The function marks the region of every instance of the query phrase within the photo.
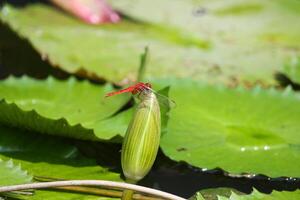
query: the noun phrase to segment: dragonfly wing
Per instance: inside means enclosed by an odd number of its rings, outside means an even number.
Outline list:
[[[147,87],[147,89],[152,91],[156,96],[160,105],[168,108],[175,108],[176,106],[176,102],[168,97],[164,95],[160,94],[151,88]]]

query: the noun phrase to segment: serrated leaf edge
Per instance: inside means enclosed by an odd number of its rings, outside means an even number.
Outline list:
[[[15,107],[22,112],[29,114],[32,114],[38,117],[40,117],[44,119],[49,120],[55,123],[60,123],[66,125],[67,125],[71,128],[78,128],[83,129],[86,131],[90,131],[93,133],[93,137],[87,137],[88,141],[89,140],[97,141],[110,140],[116,137],[118,137],[121,135],[116,135],[110,138],[99,138],[96,133],[94,129],[86,127],[82,124],[80,123],[76,123],[72,124],[64,117],[62,117],[55,119],[43,116],[37,111],[35,109],[25,110],[20,107],[14,102],[9,103],[5,98],[0,98],[0,104],[3,103],[7,105],[8,106],[13,106]],[[0,84],[2,83],[6,83],[11,84],[17,81],[25,81],[30,83],[34,83],[36,81],[43,81],[49,85],[53,84],[54,81],[67,83],[70,87],[76,83],[77,79],[73,76],[65,80],[61,80],[57,79],[52,76],[48,76],[46,79],[42,80],[33,78],[26,75],[20,76],[22,77],[18,77],[11,75],[7,78],[3,80],[0,80]],[[114,88],[111,84],[107,83],[103,86],[105,91],[110,91]],[[87,85],[92,84],[87,80],[77,80],[82,84]],[[84,138],[78,137],[78,139],[82,139]],[[24,127],[20,127],[18,128],[22,128]],[[105,120],[106,118],[102,119]],[[34,129],[31,130],[35,131]]]
[[[33,178],[34,177],[30,175],[27,170],[22,169],[21,164],[15,165],[12,159],[10,159],[6,161],[5,161],[0,158],[0,163],[3,162],[5,167],[7,167],[9,169],[18,173],[22,176],[26,177],[26,179],[27,180],[23,181],[27,183],[32,182]]]

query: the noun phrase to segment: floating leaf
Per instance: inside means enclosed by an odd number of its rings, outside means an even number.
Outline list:
[[[202,46],[202,40],[192,40],[179,32],[166,30],[163,28],[140,24],[124,20],[116,25],[111,25],[93,26],[84,24],[79,21],[67,16],[53,8],[43,5],[37,4],[21,9],[16,9],[10,6],[4,6],[0,13],[0,17],[2,22],[6,23],[22,37],[26,37],[40,53],[43,58],[47,58],[53,65],[60,67],[66,71],[71,73],[75,73],[87,76],[91,78],[104,78],[114,82],[117,82],[126,78],[135,79],[138,67],[139,57],[145,46],[149,46],[153,50],[151,54],[149,73],[154,76],[166,76],[175,69],[175,75],[181,76],[194,74],[194,70],[190,71],[186,71],[185,67],[197,68],[201,60],[199,56],[190,57],[189,53],[200,54],[200,51],[178,46],[177,44],[197,46]],[[45,25],[45,21],[49,22],[49,18],[52,19],[50,24]],[[177,68],[172,67],[176,64],[183,67]],[[175,52],[179,56],[174,56]],[[192,67],[190,63],[194,63]]]
[[[221,188],[212,188],[200,190],[200,192],[197,192],[195,196],[190,199],[203,200],[217,200],[218,198],[218,196],[226,197],[230,197],[233,191],[236,194],[240,194],[238,195],[245,194],[231,188],[219,187]]]
[[[34,196],[28,199],[31,200],[41,200],[45,199],[50,200],[111,200],[115,199],[116,200],[120,198],[118,198],[102,197],[98,195],[92,195],[75,193],[67,192],[49,191],[42,191],[38,190],[40,191],[36,191]]]
[[[108,117],[112,115],[128,100],[128,96],[124,95],[119,98],[113,98],[108,100],[104,99],[105,92],[112,90],[112,86],[108,84],[104,86],[94,85],[86,81],[78,81],[73,78],[71,78],[66,81],[60,81],[50,77],[46,80],[35,80],[27,77],[17,78],[10,77],[10,78],[0,82],[0,122],[13,126],[21,127],[43,133],[64,136],[81,139],[97,140],[102,139],[110,139],[124,132],[113,132],[103,128],[102,121],[109,121]],[[113,126],[111,121],[110,126]]]
[[[272,177],[285,176],[300,177],[300,158],[299,149],[300,143],[300,127],[299,123],[300,117],[300,100],[299,96],[288,89],[284,91],[277,91],[273,89],[265,90],[258,87],[252,90],[247,90],[242,88],[230,89],[224,87],[210,86],[197,82],[186,80],[172,80],[164,84],[171,85],[170,97],[176,101],[177,107],[171,111],[168,127],[168,133],[164,135],[161,142],[161,146],[165,154],[174,160],[181,161],[185,161],[192,165],[206,169],[211,169],[219,167],[231,173],[237,174],[242,173],[264,174]]]
[[[288,90],[283,92],[272,90],[263,90],[259,88],[249,91],[241,88],[235,89],[227,89],[223,87],[217,87],[186,80],[172,80],[163,82],[153,82],[156,89],[168,85],[172,87],[170,97],[176,101],[177,107],[171,112],[168,133],[162,139],[161,145],[166,155],[175,160],[183,160],[195,166],[209,169],[220,167],[232,173],[241,173],[245,172],[257,174],[261,173],[270,176],[288,176],[299,177],[299,166],[296,161],[300,159],[299,154],[299,140],[298,133],[300,128],[298,124],[300,115],[299,104],[299,96]],[[33,90],[35,84],[40,85],[43,89],[46,82],[27,79],[12,79],[3,81],[0,87],[1,95],[7,99],[16,103],[19,107],[5,103],[1,109],[14,107],[14,112],[8,111],[0,113],[0,119],[13,119],[8,121],[22,127],[28,124],[36,130],[43,130],[41,124],[46,123],[50,134],[56,133],[54,124],[48,124],[49,119],[43,123],[42,119],[50,116],[46,112],[26,117],[23,110],[27,104],[21,105],[16,96],[22,101],[31,90],[38,94],[40,90]],[[90,133],[95,133],[100,139],[109,139],[119,134],[124,134],[132,113],[132,108],[113,117],[98,121],[90,127]],[[49,99],[48,104],[40,104],[38,100],[35,104],[31,104],[28,108],[38,110],[51,110],[49,105],[58,103]],[[67,115],[87,104],[79,104],[79,98],[77,103],[69,105]],[[80,131],[72,129],[72,135],[66,136],[81,138]],[[35,119],[34,123],[17,124],[25,119],[30,120]],[[74,91],[63,97],[63,103],[67,102],[67,96],[73,97]],[[60,83],[62,87],[69,82],[63,82],[52,79],[53,82]],[[52,113],[60,116],[63,109],[59,109]],[[119,101],[121,97],[109,99],[111,101]],[[79,85],[90,85],[83,82],[75,83]],[[72,115],[62,116],[68,120]],[[84,139],[96,139],[94,138],[84,137]],[[27,100],[32,101],[27,95]],[[15,112],[20,114],[10,115]],[[91,110],[96,111],[92,106]],[[9,82],[11,87],[7,87]],[[57,88],[56,93],[60,93]],[[28,82],[33,84],[24,84]],[[81,117],[86,115],[82,113]]]
[[[29,132],[25,133],[24,132],[0,126],[0,159],[7,159],[12,158],[14,163],[20,163],[25,170],[38,177],[45,177],[63,179],[95,179],[106,180],[121,181],[119,174],[108,171],[108,169],[97,165],[95,161],[87,158],[82,155],[75,146],[68,142],[64,139],[52,136],[48,136],[39,134],[34,134]],[[31,199],[96,199],[111,199],[109,198],[104,198],[97,196],[73,194],[63,192],[47,191],[37,191]],[[1,183],[3,174],[0,172],[0,181]]]
[[[254,190],[251,194],[245,195],[239,195],[233,192],[232,193],[230,196],[230,197],[219,195],[217,198],[217,200],[262,200],[260,199],[267,200],[280,200],[295,199],[295,200],[300,198],[300,190],[292,191],[284,191],[280,192],[278,191],[274,191],[270,194],[265,194],[261,193],[254,189]],[[199,193],[197,193],[196,200],[202,200],[204,199],[202,195]],[[205,198],[205,200],[214,200],[210,198],[209,198]]]
[[[27,171],[22,170],[20,165],[15,165],[12,160],[5,161],[1,159],[0,160],[0,186],[5,186],[19,184],[27,183],[31,182],[32,178],[32,176],[27,173]]]
[[[285,65],[283,71],[284,73],[288,75],[288,76],[293,82],[300,83],[300,55],[297,57],[295,56],[290,59]]]
[[[58,178],[65,179],[95,179],[116,180],[120,180],[119,174],[109,172],[107,169],[97,166],[96,162],[81,155],[77,148],[66,140],[57,137],[31,133],[0,126],[0,158],[4,159],[13,158],[14,162],[22,164],[22,168],[28,171],[35,176]]]
[[[165,26],[171,26],[191,33],[202,38],[206,38],[213,41],[219,49],[222,45],[235,48],[239,48],[244,44],[250,44],[252,48],[258,45],[262,47],[265,45],[272,44],[279,47],[284,47],[280,45],[296,46],[299,47],[300,41],[297,36],[300,31],[300,27],[293,25],[298,21],[300,8],[300,3],[293,0],[260,1],[256,0],[247,3],[236,0],[232,0],[228,3],[221,0],[207,1],[202,1],[188,0],[184,1],[176,0],[155,0],[150,2],[146,0],[132,0],[116,1],[110,0],[110,3],[117,9],[133,18],[145,21],[149,23],[159,24]],[[227,51],[235,51],[232,48]],[[258,44],[263,42],[263,46]]]
[[[239,81],[248,81],[253,82],[260,80],[267,84],[274,84],[273,71],[280,71],[285,59],[290,53],[280,45],[275,45],[271,42],[261,42],[266,40],[249,35],[247,27],[255,28],[248,25],[254,23],[254,21],[236,20],[231,21],[227,19],[222,21],[217,17],[212,19],[214,26],[226,28],[225,36],[221,30],[215,30],[210,24],[211,20],[205,20],[201,26],[197,23],[197,27],[202,27],[201,31],[192,31],[188,32],[180,26],[172,27],[174,21],[188,26],[180,17],[183,12],[192,17],[192,9],[198,8],[193,3],[180,1],[172,2],[162,1],[162,3],[151,2],[147,9],[140,9],[144,13],[149,13],[148,8],[164,9],[170,4],[170,9],[175,15],[182,13],[176,17],[170,17],[170,25],[157,19],[151,14],[154,24],[157,23],[162,25],[155,25],[129,21],[125,19],[120,23],[114,25],[92,26],[84,24],[50,7],[38,4],[19,9],[5,5],[0,12],[0,18],[3,23],[7,24],[22,37],[30,41],[33,47],[38,50],[44,59],[48,59],[53,65],[61,68],[66,71],[95,79],[103,78],[114,82],[118,82],[127,78],[135,79],[139,62],[138,58],[145,46],[149,46],[151,52],[148,63],[147,78],[152,77],[160,78],[172,76],[179,77],[188,77],[209,82],[235,83]],[[243,39],[237,38],[239,32],[231,34],[233,30],[243,30]],[[200,36],[194,35],[200,33],[208,39],[203,41]],[[267,12],[262,18],[270,19]],[[214,37],[208,37],[212,31]],[[255,18],[255,23],[262,21]],[[115,5],[124,1],[116,1]],[[180,11],[180,4],[184,5]],[[281,19],[287,21],[289,17]],[[236,28],[237,24],[243,28]],[[196,21],[193,16],[191,21]],[[166,13],[162,11],[154,13]],[[262,27],[256,27],[256,31]],[[145,19],[141,17],[136,19]],[[243,19],[237,17],[234,19]]]
[[[142,20],[151,23],[169,27],[171,26],[200,38],[210,41],[212,47],[202,60],[207,63],[215,63],[215,68],[214,73],[219,74],[218,70],[225,74],[228,69],[236,70],[235,79],[242,80],[247,76],[252,76],[253,79],[266,81],[270,80],[274,71],[280,71],[285,62],[285,59],[299,54],[300,40],[298,36],[300,32],[300,26],[295,26],[299,20],[300,3],[293,0],[259,1],[243,2],[239,0],[222,1],[222,0],[207,1],[191,0],[156,0],[152,1],[142,0],[128,0],[118,1],[110,0],[110,3],[117,9],[123,13],[135,19]]]

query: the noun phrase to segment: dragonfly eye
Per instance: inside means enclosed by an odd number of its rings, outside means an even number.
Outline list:
[[[149,83],[145,83],[145,86],[149,88],[152,88],[152,85]]]
[[[134,95],[138,93],[138,89],[134,89],[132,92],[133,96]]]

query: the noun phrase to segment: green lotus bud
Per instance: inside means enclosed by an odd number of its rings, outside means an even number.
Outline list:
[[[133,117],[129,125],[125,135],[122,148],[121,161],[123,171],[127,182],[131,183],[135,183],[144,177],[150,170],[156,158],[160,142],[161,123],[160,108],[157,98],[154,92],[151,88],[151,84],[140,82],[136,84],[124,89],[106,94],[106,97],[108,97],[123,93],[130,92],[138,95],[139,102],[137,106]],[[131,190],[124,190],[123,193],[122,200],[132,200],[133,191]]]
[[[156,158],[160,142],[161,122],[160,109],[158,101],[155,94],[151,91],[153,90],[144,89],[137,95],[140,101],[137,106],[136,110],[127,130],[123,143],[122,149],[121,160],[122,168],[125,176],[128,182],[136,182],[144,177],[150,170]]]

